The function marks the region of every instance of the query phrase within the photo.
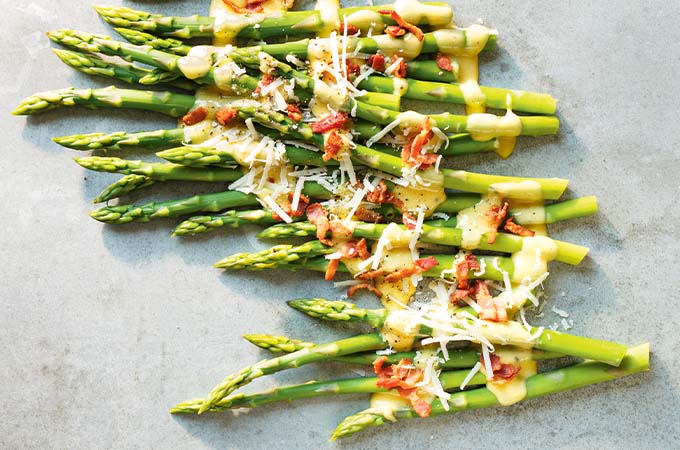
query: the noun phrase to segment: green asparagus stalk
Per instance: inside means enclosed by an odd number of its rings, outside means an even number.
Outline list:
[[[181,56],[187,55],[192,46],[186,44],[182,41],[177,39],[167,38],[161,38],[145,32],[127,28],[116,27],[114,30],[130,43],[141,46],[145,45],[157,50],[163,51]]]
[[[593,361],[589,361],[535,375],[526,380],[527,394],[525,400],[572,390],[598,383],[612,380],[637,373],[649,370],[649,343],[629,348],[619,367],[615,369],[604,363]],[[438,400],[433,401],[430,416],[432,416],[501,405],[493,394],[488,388],[479,388],[472,390],[453,393],[448,402],[448,410]],[[344,419],[336,428],[329,439],[334,440],[345,437],[368,428],[385,424],[388,420],[382,413],[374,409],[367,409]],[[401,408],[394,411],[394,416],[398,419],[413,418],[418,415],[409,408]]]
[[[321,361],[326,361],[331,358],[360,352],[383,349],[388,345],[380,334],[366,334],[329,343],[303,349],[293,353],[287,354],[249,366],[227,377],[213,389],[198,410],[199,414],[207,411],[238,388],[242,387],[259,377],[272,374],[283,370]]]
[[[235,228],[248,224],[270,224],[278,222],[273,216],[271,211],[260,209],[242,211],[232,210],[216,215],[209,215],[195,216],[181,222],[173,231],[172,236],[187,236],[194,235],[218,228],[227,226]]]
[[[282,265],[286,265],[303,262],[308,259],[332,253],[335,251],[332,247],[328,247],[317,241],[311,241],[298,246],[294,246],[289,244],[278,245],[268,249],[253,253],[238,253],[225,258],[214,265],[216,268],[229,269],[239,269],[258,270],[275,268]]]
[[[119,79],[128,83],[146,84],[144,80],[153,79],[157,85],[165,87],[173,87],[179,89],[191,91],[195,90],[199,85],[176,74],[155,69],[153,70],[135,66],[126,62],[105,61],[93,54],[83,53],[60,49],[53,49],[54,53],[66,64],[81,72],[91,75],[100,76]]]
[[[168,147],[181,144],[185,138],[184,129],[180,128],[175,129],[161,130],[145,132],[129,133],[123,131],[110,133],[101,133],[79,134],[52,138],[54,142],[65,147],[81,151],[102,149],[113,150],[120,150],[124,148],[138,147],[141,148],[159,148]]]
[[[197,37],[214,37],[220,35],[220,25],[215,23],[215,18],[195,15],[188,17],[170,17],[122,7],[101,5],[94,7],[102,18],[111,25],[145,31],[161,36],[174,37],[185,39]],[[319,10],[309,10],[307,11],[286,11],[271,17],[255,14],[236,27],[235,35],[242,38],[249,38],[261,40],[281,36],[295,36],[313,34],[327,27]],[[426,3],[422,7],[438,6],[436,15],[421,16],[419,10],[417,15],[410,17],[407,13],[404,19],[417,25],[444,26],[451,22],[453,13],[446,3]],[[339,17],[347,16],[350,25],[354,25],[351,14],[358,11],[377,11],[386,5],[379,6],[367,6],[339,9]],[[387,15],[376,15],[375,19],[392,26],[395,22]]]
[[[154,184],[156,181],[144,175],[128,174],[107,187],[93,200],[93,203],[97,203],[106,202],[113,199]]]
[[[478,320],[465,319],[477,332],[493,344],[506,345],[530,346],[540,350],[600,361],[613,366],[618,367],[627,350],[626,346],[616,343],[572,335],[550,330],[541,330],[537,328],[525,329],[521,324],[512,321],[500,323]],[[362,322],[374,328],[381,328],[384,323],[389,320],[389,313],[380,309],[374,310],[364,310],[348,302],[330,301],[320,298],[300,299],[288,303],[299,311],[316,318],[332,321],[347,321]],[[351,310],[352,314],[350,318],[343,317],[337,310],[342,310],[340,303],[347,303],[347,308]],[[429,335],[433,332],[428,326],[420,325],[420,335]],[[453,321],[447,326],[463,329],[461,323]],[[519,336],[515,331],[522,329],[523,336]],[[414,324],[419,322],[414,313]],[[529,335],[536,336],[529,339]],[[381,323],[380,317],[384,318]]]
[[[63,106],[80,106],[92,109],[107,108],[127,108],[158,112],[173,117],[180,117],[192,109],[196,99],[190,95],[168,92],[121,89],[111,86],[106,88],[96,89],[77,89],[72,87],[51,91],[37,93],[23,100],[11,114],[18,115],[30,115]]]
[[[231,182],[243,176],[243,172],[239,169],[209,168],[195,168],[167,163],[148,163],[138,160],[126,160],[114,157],[86,157],[82,158],[74,158],[75,162],[88,170],[113,173],[142,175],[156,181],[167,181],[171,180],[188,181]]]
[[[196,195],[191,197],[161,202],[152,202],[142,205],[127,205],[107,206],[91,212],[91,217],[98,221],[115,224],[122,224],[135,221],[146,222],[160,218],[169,218],[201,212],[216,212],[228,209],[247,206],[254,206],[259,204],[255,195],[247,194],[237,191],[227,191],[211,194]],[[316,183],[307,183],[302,192],[313,198],[327,198],[331,194]]]
[[[242,336],[251,343],[272,353],[291,353],[316,344],[286,337],[258,334],[252,334]],[[438,368],[445,369],[470,368],[480,361],[481,350],[476,345],[465,348],[448,349],[448,359],[440,364]],[[343,356],[332,360],[345,363],[371,366],[375,360],[377,356],[374,352],[369,352]],[[409,352],[399,352],[386,355],[386,364],[396,364],[404,358],[412,360],[416,357],[416,351]],[[563,354],[532,349],[532,358],[537,361],[561,358]]]
[[[458,228],[446,227],[435,227],[423,224],[421,233],[419,237],[420,242],[449,246],[460,246],[462,242],[462,230]],[[309,222],[298,222],[287,224],[276,224],[260,232],[258,238],[270,239],[316,235],[316,226]],[[498,232],[492,245],[487,242],[487,234],[484,234],[477,248],[481,250],[486,250],[507,253],[514,253],[522,249],[524,238],[508,233]],[[555,260],[573,265],[578,265],[588,253],[589,248],[556,240],[553,240],[557,248],[557,254]],[[378,240],[388,225],[384,224],[376,224],[361,222],[353,222],[352,237]],[[401,225],[402,230],[406,230],[405,226]]]
[[[363,377],[317,382],[310,382],[302,384],[281,387],[260,393],[252,394],[235,394],[222,399],[213,405],[208,411],[217,412],[242,407],[253,408],[280,401],[290,401],[299,399],[326,396],[364,393],[387,392],[388,389],[377,387],[378,377]],[[439,377],[443,390],[450,390],[460,387],[469,373],[469,370],[442,372]],[[169,411],[172,413],[197,414],[206,399],[194,399],[176,405]],[[468,382],[468,386],[482,385],[486,383],[486,376],[478,371]]]

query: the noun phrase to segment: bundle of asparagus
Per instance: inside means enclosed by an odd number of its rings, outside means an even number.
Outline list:
[[[32,114],[64,106],[141,109],[181,119],[177,127],[153,131],[80,134],[54,138],[55,142],[70,149],[114,151],[129,147],[155,150],[164,163],[97,156],[75,158],[86,169],[124,175],[94,199],[99,204],[169,180],[226,183],[218,192],[156,203],[107,205],[90,213],[95,220],[115,224],[191,215],[173,230],[174,236],[190,236],[228,226],[265,225],[259,238],[312,237],[301,245],[282,244],[260,252],[230,255],[215,264],[222,269],[306,269],[322,271],[330,282],[338,272],[348,272],[352,279],[336,282],[351,296],[364,289],[378,296],[385,309],[364,309],[344,301],[301,299],[288,304],[316,318],[366,323],[378,331],[322,345],[271,335],[246,335],[253,344],[284,355],[252,365],[225,379],[206,398],[180,403],[172,413],[201,413],[323,395],[371,393],[371,407],[342,421],[330,438],[335,439],[387,421],[499,405],[604,381],[648,369],[649,345],[633,347],[532,327],[524,317],[527,304],[538,306],[540,286],[547,277],[551,260],[577,265],[587,256],[588,248],[547,237],[547,224],[594,214],[598,209],[595,196],[560,201],[568,180],[480,174],[446,167],[459,155],[493,151],[503,158],[511,156],[518,137],[550,135],[557,133],[556,102],[550,95],[478,85],[478,53],[495,48],[498,32],[482,26],[456,27],[448,4],[398,0],[392,5],[340,8],[336,0],[320,0],[314,11],[288,11],[289,2],[277,0],[214,0],[210,16],[171,17],[119,7],[97,6],[96,10],[127,42],[76,30],[50,31],[47,37],[67,49],[53,50],[63,62],[84,73],[121,80],[145,89],[64,89],[39,93],[25,99],[13,113]],[[372,365],[377,376],[307,383],[256,394],[234,394],[235,390],[261,376],[305,364],[329,360]],[[537,361],[565,356],[584,358],[585,362],[538,374]],[[429,114],[402,109],[402,99],[427,101]],[[432,292],[430,302],[412,301],[425,277]],[[192,45],[193,38],[212,38],[215,45]],[[449,113],[455,103],[465,108],[466,115]],[[505,115],[488,114],[487,108],[506,110]]]

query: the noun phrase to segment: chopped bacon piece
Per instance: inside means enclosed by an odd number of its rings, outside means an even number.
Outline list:
[[[373,191],[369,191],[366,195],[366,201],[373,203],[380,204],[392,204],[401,210],[403,210],[403,202],[399,199],[395,197],[393,193],[388,190],[387,186],[383,180],[380,180],[378,184]]]
[[[347,59],[346,62],[346,68],[348,80],[351,75],[356,76],[357,76],[361,73],[361,69],[359,65],[355,61],[351,59]]]
[[[306,209],[306,213],[308,220],[316,226],[316,236],[324,245],[331,246],[333,245],[333,241],[325,237],[330,229],[330,223],[328,219],[328,214],[321,204],[317,203],[312,203]]]
[[[480,266],[474,254],[466,254],[464,259],[456,265],[456,275],[459,289],[469,289],[468,279],[469,281],[469,270],[479,270]]]
[[[228,122],[232,119],[238,115],[238,111],[232,108],[226,106],[219,109],[216,114],[216,119],[219,124],[223,126],[226,126]]]
[[[327,281],[332,281],[339,266],[340,260],[338,259],[330,259],[332,260],[328,260],[328,263],[324,279]]]
[[[254,94],[258,94],[260,93],[262,88],[270,84],[274,81],[275,81],[275,77],[272,75],[268,73],[267,73],[263,75],[261,79],[258,83],[257,87],[253,92]]]
[[[370,253],[367,248],[367,243],[365,238],[363,238],[358,242],[356,247],[358,256],[363,260],[367,259],[371,256]]]
[[[402,36],[406,34],[406,29],[403,28],[397,25],[390,25],[392,26],[387,26],[385,29],[385,33],[394,38]]]
[[[449,298],[451,303],[460,303],[461,300],[471,294],[471,290],[467,289],[457,289],[452,293],[450,294]]]
[[[281,208],[291,217],[299,217],[304,215],[306,208],[310,201],[309,197],[301,193],[296,210],[292,210],[292,202],[294,197],[294,193],[288,193],[288,203]],[[279,215],[272,211],[272,218],[278,221],[282,220]]]
[[[523,226],[518,224],[514,223],[514,218],[512,217],[505,222],[504,229],[514,234],[526,237],[535,235],[534,231]]]
[[[508,202],[504,202],[502,208],[494,205],[486,214],[491,220],[492,231],[488,233],[487,243],[492,245],[495,241],[497,236],[497,230],[500,225],[506,217],[509,205]]]
[[[394,10],[379,10],[378,13],[381,14],[390,15],[393,20],[398,24],[398,26],[412,33],[419,41],[423,41],[424,37],[422,30],[416,26],[407,22]]]
[[[327,137],[324,146],[324,153],[322,157],[323,161],[328,161],[331,159],[335,159],[343,147],[344,143],[341,135],[334,129]]]
[[[249,12],[259,12],[257,13],[263,12],[263,9],[262,4],[266,0],[246,0],[246,7],[245,9]]]
[[[286,212],[292,217],[299,217],[304,214],[306,209],[310,202],[310,198],[304,194],[300,194],[297,207],[294,211],[290,206]],[[292,203],[294,197],[294,193],[288,193],[288,200]]]
[[[360,30],[357,26],[344,22],[340,22],[339,31],[340,33],[344,33],[346,27],[347,35],[354,35],[358,34]]]
[[[506,383],[513,379],[519,372],[521,368],[519,365],[501,363],[500,357],[492,352],[490,358],[491,368],[493,375],[492,381],[496,383]],[[480,360],[482,365],[485,369],[484,358],[480,356]]]
[[[286,108],[287,114],[288,117],[292,120],[296,122],[300,122],[302,119],[302,114],[300,109],[297,105],[293,104],[288,104]]]
[[[383,367],[388,357],[382,356],[374,361],[373,365],[374,371],[378,377],[376,384],[377,387],[383,387],[389,389],[396,389],[401,397],[408,399],[417,414],[421,417],[428,417],[431,411],[431,405],[418,395],[417,384],[423,379],[424,375],[422,370],[414,366],[411,360],[404,358],[397,364],[392,364],[387,367]]]
[[[191,111],[184,116],[183,115],[182,121],[185,125],[189,126],[194,125],[204,120],[207,116],[208,112],[206,108],[201,106]]]
[[[425,168],[436,163],[437,159],[439,155],[432,153],[422,153],[422,149],[429,141],[433,137],[433,133],[430,124],[429,118],[426,118],[421,126],[420,132],[408,142],[404,147],[401,154],[401,158],[404,163],[413,166],[420,166],[421,168]]]
[[[407,65],[404,59],[402,58],[401,57],[397,66],[393,72],[394,77],[399,78],[405,78],[407,74]]]
[[[485,320],[497,322],[507,322],[508,318],[507,311],[503,300],[497,298],[493,298],[490,293],[486,282],[482,280],[477,280],[471,284],[471,291],[474,296],[477,303],[481,309],[479,313],[479,318]]]
[[[454,69],[452,65],[451,60],[449,56],[443,53],[438,53],[436,56],[435,60],[438,67],[439,68],[444,71],[453,72]]]
[[[374,70],[380,72],[384,72],[386,67],[385,64],[385,56],[378,54],[372,54],[367,60],[366,64]]]
[[[411,265],[389,274],[385,276],[384,280],[391,283],[413,275],[420,274],[438,265],[438,261],[433,257],[431,256],[426,258],[416,259]]]
[[[403,212],[402,217],[402,221],[406,228],[410,230],[414,230],[416,226],[417,220],[413,215],[408,212]]]
[[[330,228],[331,232],[335,235],[342,235],[346,237],[348,237],[352,235],[352,230],[343,224],[340,220],[334,220],[330,222]]]
[[[348,288],[347,293],[347,297],[352,297],[357,291],[362,289],[366,289],[375,294],[379,298],[383,297],[381,291],[376,288],[373,283],[360,283],[352,286]]]
[[[374,211],[361,206],[355,211],[354,217],[355,217],[362,221],[367,222],[377,223],[383,220],[383,216],[382,215]]]
[[[334,112],[325,116],[319,121],[310,123],[310,128],[311,126],[313,132],[317,133],[321,133],[336,129],[342,128],[348,121],[348,117],[346,114],[338,112]]]
[[[383,269],[376,269],[378,270],[373,270],[362,273],[356,276],[355,275],[355,279],[367,281],[368,280],[372,280],[378,277],[383,275],[384,271]]]

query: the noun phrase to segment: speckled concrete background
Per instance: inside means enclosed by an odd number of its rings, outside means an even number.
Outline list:
[[[518,405],[384,427],[338,444],[327,444],[326,437],[341,418],[366,406],[365,398],[324,399],[263,408],[237,418],[229,414],[197,418],[171,417],[166,411],[174,402],[205,393],[226,374],[265,356],[238,338],[245,332],[279,333],[321,341],[348,334],[350,330],[313,322],[287,309],[282,301],[301,295],[338,295],[315,276],[277,272],[221,274],[210,265],[228,253],[264,246],[253,239],[253,230],[231,231],[193,240],[170,239],[171,221],[109,228],[88,219],[89,200],[116,177],[87,173],[70,160],[76,154],[57,147],[49,137],[77,132],[152,129],[172,126],[171,119],[129,112],[59,111],[27,119],[7,116],[16,103],[31,92],[67,86],[106,85],[106,81],[85,78],[64,66],[51,53],[43,31],[63,26],[110,33],[85,2],[1,0],[4,18],[0,33],[0,86],[3,136],[0,259],[3,263],[0,324],[0,447],[10,449],[219,449],[364,449],[469,448],[678,449],[680,370],[678,361],[679,213],[680,128],[677,124],[680,100],[677,6],[674,2],[504,1],[459,1],[455,9],[461,25],[483,20],[500,31],[500,50],[483,58],[482,80],[485,84],[549,92],[559,99],[562,128],[558,138],[521,141],[518,152],[506,162],[490,156],[455,160],[460,168],[517,175],[565,177],[571,179],[571,196],[597,194],[602,207],[598,217],[553,226],[554,236],[592,247],[591,257],[579,268],[555,265],[547,287],[550,303],[571,313],[575,333],[633,344],[652,341],[653,371],[623,380]],[[317,377],[327,378],[345,369],[333,365],[303,369],[253,383],[251,390]],[[183,14],[207,11],[207,1],[136,2],[140,8]],[[154,198],[169,198],[190,192],[184,185],[170,184],[154,191]],[[560,318],[549,311],[540,323],[551,324]],[[190,190],[209,192],[214,187],[197,185]]]

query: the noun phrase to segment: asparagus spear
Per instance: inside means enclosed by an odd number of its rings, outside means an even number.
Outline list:
[[[477,325],[476,331],[490,342],[494,344],[505,345],[531,346],[536,349],[600,361],[615,367],[619,366],[627,350],[626,346],[617,343],[572,335],[550,330],[540,330],[534,327],[526,330],[521,324],[512,321],[499,323],[482,320],[460,319],[447,324],[452,329],[464,329],[463,321],[473,326]],[[388,320],[390,313],[382,309],[370,310],[357,307],[352,303],[337,301],[330,301],[320,298],[304,298],[289,302],[290,306],[312,317],[332,321],[349,321],[365,323],[373,328],[380,328]],[[431,335],[432,329],[426,325],[413,313],[413,324],[420,324],[420,335]],[[348,318],[337,311],[341,310],[344,302],[347,309],[353,312]],[[516,333],[512,330],[520,329],[522,333]],[[404,314],[405,310],[398,313]]]
[[[524,399],[530,399],[552,394],[571,390],[598,383],[612,380],[637,373],[649,370],[649,343],[629,348],[619,367],[615,369],[604,363],[593,361],[589,361],[535,375],[526,380],[527,395]],[[432,416],[500,405],[493,393],[486,388],[480,388],[472,390],[453,393],[446,410],[439,400],[433,401],[430,416]],[[338,425],[329,439],[334,440],[356,433],[370,427],[383,425],[389,420],[377,410],[370,408],[346,418]],[[408,408],[401,408],[394,411],[394,416],[399,419],[417,417],[416,413]]]
[[[156,181],[144,175],[128,174],[107,187],[93,200],[93,203],[97,203],[106,202],[110,200],[124,195],[131,192],[154,184]]]
[[[53,49],[53,51],[64,63],[77,70],[90,75],[101,76],[119,79],[128,83],[136,83],[144,85],[149,84],[153,84],[163,87],[172,87],[193,92],[199,85],[176,74],[158,69],[148,69],[136,66],[127,62],[105,61],[93,54],[77,52],[60,49]]]
[[[243,176],[242,170],[238,169],[214,168],[195,168],[167,163],[146,163],[139,160],[126,160],[114,157],[86,157],[84,158],[74,158],[74,161],[83,167],[90,170],[104,172],[142,175],[157,181],[166,181],[170,180],[189,181],[228,182],[234,181]]]
[[[280,336],[253,334],[242,336],[247,340],[257,346],[273,353],[291,353],[316,344]],[[470,368],[480,361],[481,350],[475,346],[464,348],[448,349],[448,360],[439,364],[439,369]],[[333,360],[340,362],[362,365],[372,365],[376,358],[377,354],[369,352],[343,356]],[[386,355],[386,364],[396,364],[404,358],[412,360],[416,357],[416,351],[409,352],[399,352]],[[559,358],[565,356],[559,353],[549,352],[533,349],[532,354],[533,359],[539,361]]]
[[[177,39],[167,38],[161,38],[145,32],[129,28],[115,27],[114,30],[130,43],[141,46],[145,45],[157,50],[159,50],[181,56],[187,55],[192,46],[186,44],[182,41]]]
[[[375,333],[357,336],[329,343],[307,348],[288,354],[260,362],[251,366],[246,367],[238,372],[227,377],[213,389],[198,410],[199,414],[207,411],[221,400],[237,389],[264,375],[269,375],[286,369],[293,368],[316,362],[325,361],[335,357],[366,351],[384,349],[387,345],[383,338],[380,334]]]
[[[102,222],[117,224],[122,224],[134,221],[146,222],[159,218],[168,218],[200,212],[214,212],[237,207],[258,205],[257,196],[250,194],[245,194],[239,191],[225,191],[212,194],[196,195],[191,197],[161,202],[152,202],[142,205],[127,205],[107,206],[91,212],[91,217]],[[331,194],[316,183],[307,183],[302,191],[307,195],[314,198],[326,198]]]
[[[424,224],[418,241],[422,242],[450,246],[460,246],[462,242],[462,230],[458,228],[444,227],[434,227]],[[264,230],[258,234],[258,238],[283,238],[291,236],[305,236],[316,235],[316,226],[309,222],[297,222],[288,224],[276,224]],[[486,233],[482,237],[477,249],[508,253],[514,253],[522,249],[523,237],[507,233],[499,232],[493,244],[488,244]],[[588,248],[556,240],[553,240],[557,248],[556,260],[574,265],[579,264],[588,253]],[[388,224],[376,224],[361,222],[352,222],[352,236],[358,238],[365,238],[375,240],[379,239]],[[406,226],[399,226],[405,230]]]
[[[123,131],[110,133],[100,133],[78,134],[53,138],[54,142],[65,147],[77,150],[95,150],[99,149],[118,150],[129,147],[152,148],[159,148],[172,146],[181,144],[185,138],[184,129],[180,128],[175,129],[161,130],[144,132],[128,133]]]
[[[106,6],[96,6],[95,8],[102,18],[111,25],[151,32],[156,35],[174,37],[185,39],[197,37],[213,37],[220,32],[220,24],[215,22],[215,18],[195,15],[188,17],[172,17],[135,10],[126,7]],[[323,15],[316,9],[306,11],[286,11],[271,17],[260,14],[252,14],[249,19],[243,18],[243,23],[238,25],[233,32],[237,37],[258,39],[262,40],[273,37],[306,35],[318,32],[328,26],[323,20]],[[422,7],[429,8],[437,6],[437,14],[428,16],[415,15],[411,18],[407,13],[403,18],[409,22],[434,26],[444,26],[449,24],[453,16],[451,9],[446,3],[425,3]],[[377,11],[385,8],[385,5],[344,8],[339,9],[339,17],[347,16],[349,24],[353,24],[352,13],[359,11]],[[387,15],[374,15],[370,17],[390,25],[396,23]]]
[[[221,227],[228,226],[233,228],[237,228],[245,224],[269,224],[279,222],[273,216],[271,211],[262,209],[242,211],[232,210],[216,215],[209,215],[195,216],[180,223],[173,231],[172,236],[183,236],[194,235]]]
[[[212,412],[222,411],[242,407],[253,408],[280,401],[290,401],[298,399],[325,396],[364,393],[387,392],[388,389],[377,387],[378,377],[363,377],[317,382],[310,382],[302,384],[281,387],[260,393],[252,394],[236,394],[223,398],[208,409]],[[470,372],[468,370],[442,372],[439,378],[444,390],[449,390],[459,387]],[[206,399],[194,399],[176,405],[169,411],[172,413],[197,414]],[[468,385],[472,386],[486,383],[486,376],[479,372],[469,380]]]

